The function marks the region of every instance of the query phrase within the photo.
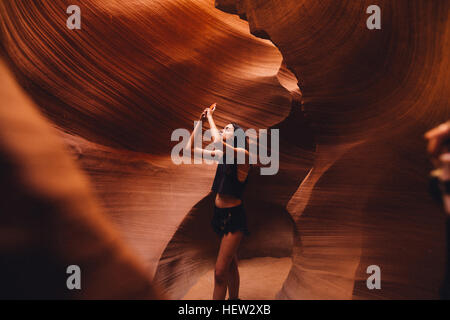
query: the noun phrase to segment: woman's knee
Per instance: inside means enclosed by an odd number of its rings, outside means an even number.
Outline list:
[[[216,266],[214,275],[216,283],[224,283],[224,285],[227,281],[227,278],[229,274],[229,270],[228,268],[224,268],[220,266]]]

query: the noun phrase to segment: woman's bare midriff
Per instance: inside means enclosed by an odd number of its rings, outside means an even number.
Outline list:
[[[235,197],[231,195],[225,194],[221,194],[217,193],[216,196],[215,201],[215,205],[219,208],[227,208],[237,206],[241,204],[242,203],[241,199]]]

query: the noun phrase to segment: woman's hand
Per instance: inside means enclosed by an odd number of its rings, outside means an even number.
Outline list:
[[[208,108],[206,108],[202,113],[200,119],[202,120],[206,119],[207,115],[207,112]]]
[[[214,103],[214,104],[204,110],[201,116],[201,119],[212,117],[212,115],[215,110],[216,103]]]
[[[209,117],[207,118],[212,117],[212,115],[214,112],[217,104],[216,103],[212,104],[209,108],[206,109],[206,116]]]
[[[425,135],[425,137],[428,141],[428,153],[431,155],[433,163],[437,166],[439,166],[439,162],[438,158],[442,152],[449,152],[448,147],[448,142],[450,138],[450,120],[429,131]]]
[[[425,138],[429,141],[428,147],[428,151],[432,156],[436,156],[441,150],[442,147],[445,140],[450,138],[450,120],[446,122],[433,129],[432,129],[425,134]]]

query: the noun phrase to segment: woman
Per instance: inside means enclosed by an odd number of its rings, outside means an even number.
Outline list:
[[[210,125],[211,134],[216,147],[213,151],[194,147],[194,152],[200,152],[202,156],[215,157],[219,160],[214,181],[211,189],[215,196],[214,214],[211,223],[212,228],[221,238],[219,251],[215,267],[213,300],[224,300],[228,287],[229,300],[239,300],[239,284],[240,280],[238,268],[237,251],[242,237],[250,235],[247,226],[246,217],[242,200],[242,196],[250,168],[248,146],[248,137],[245,137],[245,146],[238,146],[238,130],[244,130],[234,123],[227,124],[221,132],[217,129],[212,116],[214,110],[207,107],[202,114],[200,120],[207,118]],[[193,137],[201,130],[201,122],[198,122],[185,149],[191,149]],[[239,159],[245,159],[245,163],[241,164]],[[233,141],[233,145],[229,144],[229,140]],[[232,164],[228,159],[233,158]]]

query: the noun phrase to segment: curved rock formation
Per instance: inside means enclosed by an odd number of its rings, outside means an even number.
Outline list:
[[[61,0],[40,2],[12,0],[0,3],[0,35],[5,59],[20,84],[57,128],[60,137],[70,148],[73,158],[92,181],[93,191],[110,221],[120,232],[124,250],[134,251],[126,260],[145,268],[147,278],[153,278],[169,298],[181,298],[202,274],[213,266],[218,242],[208,227],[212,204],[209,190],[216,167],[208,164],[175,166],[170,157],[172,131],[177,128],[191,128],[203,109],[214,101],[219,105],[214,117],[219,127],[235,120],[245,128],[280,128],[280,170],[276,176],[262,176],[252,172],[245,200],[253,236],[244,242],[239,253],[241,258],[264,256],[292,256],[292,268],[277,299],[437,298],[444,257],[443,215],[427,196],[426,182],[429,165],[425,156],[422,132],[449,117],[448,94],[449,5],[443,1],[376,1],[382,10],[382,30],[367,30],[365,23],[369,1],[284,1],[232,0],[212,1],[142,1],[94,0],[72,1],[82,9],[82,30],[69,30],[66,26],[66,2]],[[382,290],[368,290],[366,268],[374,263],[382,269]],[[19,140],[8,137],[4,141],[29,144],[31,137]],[[91,213],[84,213],[79,220],[90,219]],[[53,232],[46,224],[40,228]],[[21,211],[11,206],[8,212]],[[25,114],[36,112],[30,107]]]
[[[2,104],[0,111],[0,189],[2,196],[0,202],[1,233],[0,238],[1,269],[0,279],[1,285],[0,296],[4,299],[53,299],[70,298],[109,299],[126,298],[153,299],[164,298],[160,290],[156,289],[142,263],[130,249],[124,245],[121,237],[101,210],[92,192],[90,185],[68,154],[55,129],[51,127],[16,83],[0,59],[0,100]],[[70,291],[66,285],[67,278],[74,272],[67,267],[77,265],[82,270],[81,290]]]
[[[296,75],[303,96],[305,112],[309,115],[316,132],[317,154],[311,173],[290,200],[288,210],[293,216],[300,234],[296,241],[293,258],[294,265],[278,298],[436,298],[442,274],[444,231],[442,214],[431,202],[426,192],[427,165],[422,136],[425,129],[448,118],[450,110],[448,105],[449,39],[450,26],[448,20],[449,4],[438,1],[293,1],[282,2],[249,0],[235,1],[217,0],[216,6],[247,19],[252,33],[270,39],[279,49],[288,68]],[[382,10],[382,30],[367,30],[365,8],[376,3]],[[380,266],[382,273],[382,290],[369,291],[366,286],[366,268],[372,264]]]

